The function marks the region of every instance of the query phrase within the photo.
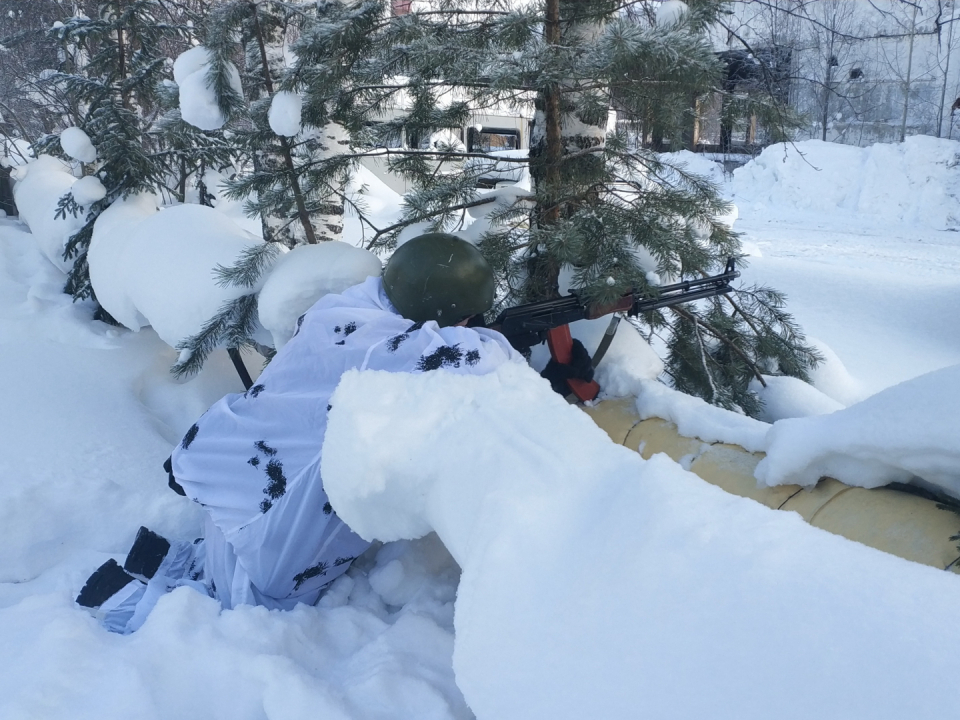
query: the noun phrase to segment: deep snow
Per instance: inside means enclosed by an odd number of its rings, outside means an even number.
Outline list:
[[[192,421],[223,392],[241,390],[223,353],[215,353],[197,379],[179,384],[167,372],[177,355],[148,327],[135,334],[92,322],[90,309],[60,294],[63,276],[15,221],[0,222],[0,365],[6,381],[0,427],[7,451],[0,456],[0,624],[5,672],[0,675],[0,717],[97,718],[471,718],[467,702],[480,717],[812,717],[941,718],[954,713],[951,685],[958,633],[952,620],[960,593],[960,578],[859,546],[707,485],[663,457],[647,462],[608,441],[580,412],[561,403],[534,377],[495,376],[465,388],[440,375],[408,378],[353,375],[343,387],[330,428],[341,436],[328,455],[339,511],[368,532],[394,538],[437,530],[464,572],[434,534],[375,547],[316,606],[282,614],[248,606],[221,613],[215,602],[185,588],[165,597],[142,629],[128,638],[109,635],[72,601],[88,573],[109,556],[123,556],[141,522],[175,538],[191,538],[199,529],[197,509],[168,490],[160,464]],[[787,290],[795,316],[837,358],[821,371],[818,389],[841,405],[960,360],[954,321],[960,241],[956,233],[918,226],[915,215],[879,221],[860,205],[820,208],[750,195],[771,178],[738,174],[728,188],[740,206],[739,229],[754,252],[744,278]],[[658,367],[654,358],[630,352],[627,338],[618,361],[605,370],[608,389],[637,390]],[[715,428],[765,440],[767,425],[723,417]],[[692,423],[708,424],[710,416],[665,394],[658,413],[685,413]],[[822,173],[795,186],[790,195],[833,192]],[[924,407],[932,421],[956,404],[945,394]],[[384,218],[392,211],[374,191],[369,201]],[[823,418],[835,424],[858,406]],[[415,532],[398,524],[419,517]],[[396,506],[417,497],[424,507]]]
[[[916,679],[950,682],[950,658],[960,633],[949,626],[960,596],[960,577],[910,563],[815,529],[790,512],[780,514],[706,484],[661,454],[646,462],[626,448],[611,444],[605,433],[556,394],[526,366],[507,365],[484,377],[349,371],[334,394],[323,463],[325,485],[340,516],[367,539],[413,539],[435,531],[463,570],[456,602],[454,671],[468,704],[480,718],[720,718],[937,717],[954,707],[953,699],[935,700]]]

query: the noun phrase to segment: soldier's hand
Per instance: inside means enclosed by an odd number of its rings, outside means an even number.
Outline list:
[[[590,354],[579,340],[574,339],[571,351],[571,359],[569,364],[560,363],[552,358],[540,375],[549,381],[553,390],[564,396],[570,393],[570,388],[566,380],[575,379],[589,382],[593,380],[594,370]]]

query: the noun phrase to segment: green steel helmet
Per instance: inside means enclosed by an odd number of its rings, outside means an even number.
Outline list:
[[[492,270],[486,260],[473,245],[453,235],[444,233],[428,233],[413,238],[399,247],[387,262],[383,275],[383,285],[387,296],[402,316],[416,322],[434,320],[442,327],[453,325],[469,316],[484,313],[493,305],[495,284]]]

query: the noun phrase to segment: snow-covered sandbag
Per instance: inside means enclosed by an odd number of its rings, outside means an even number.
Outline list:
[[[641,419],[658,418],[666,420],[676,425],[681,435],[688,437],[695,437],[706,442],[720,442],[738,445],[751,452],[760,451],[765,447],[765,438],[770,428],[769,424],[710,404],[699,398],[682,393],[654,380],[648,380],[641,383],[637,391],[637,408]]]
[[[174,77],[179,87],[179,97],[181,117],[186,122],[202,130],[218,130],[227,122],[219,108],[214,90],[209,85],[210,51],[202,46],[197,46],[180,55],[174,63]],[[231,63],[227,63],[227,71],[230,85],[238,94],[242,95],[242,85],[238,69]]]
[[[155,196],[143,195],[115,203],[98,218],[88,254],[91,281],[100,303],[114,318],[133,331],[150,324],[165,343],[172,346],[197,333],[225,302],[258,289],[218,286],[214,271],[218,266],[233,266],[244,250],[264,241],[243,230],[222,214],[211,208],[198,205],[180,205],[157,211]]]
[[[332,398],[322,464],[324,483],[336,512],[362,536],[387,540],[416,537],[434,530],[463,570],[456,600],[453,664],[458,685],[477,720],[620,718],[725,718],[914,717],[948,717],[956,700],[932,692],[915,678],[949,684],[954,669],[947,661],[960,637],[952,621],[960,594],[960,578],[897,558],[808,526],[796,515],[777,512],[707,484],[661,454],[648,461],[613,442],[582,413],[564,402],[529,367],[509,364],[484,377],[455,376],[442,370],[415,375],[350,371]],[[910,632],[883,632],[907,623]]]
[[[29,228],[39,248],[46,258],[58,268],[67,273],[75,260],[64,260],[63,255],[66,242],[84,224],[85,212],[75,217],[69,214],[64,217],[56,218],[56,209],[61,198],[69,192],[77,180],[62,161],[47,155],[42,155],[37,159],[13,169],[12,175],[16,181],[13,192],[20,218]]]
[[[259,321],[272,335],[275,348],[279,350],[293,336],[298,318],[312,306],[323,295],[341,292],[364,281],[368,277],[380,275],[382,267],[379,258],[370,252],[342,242],[333,241],[312,245],[298,246],[280,258],[266,277],[258,298]]]
[[[855,405],[826,416],[785,420],[774,424],[766,440],[766,457],[756,468],[756,478],[764,485],[798,484],[812,486],[823,476],[833,477],[847,484],[871,488],[894,482],[908,482],[914,475],[960,498],[960,414],[956,411],[960,400],[960,365],[927,374],[887,389]]]

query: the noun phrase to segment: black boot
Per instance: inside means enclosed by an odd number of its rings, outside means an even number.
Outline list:
[[[94,572],[89,578],[76,599],[76,603],[84,607],[93,608],[99,607],[104,602],[135,579],[124,571],[114,559],[110,559]]]
[[[135,541],[128,554],[123,569],[128,573],[149,580],[154,576],[171,546],[168,540],[144,527],[140,527]]]

